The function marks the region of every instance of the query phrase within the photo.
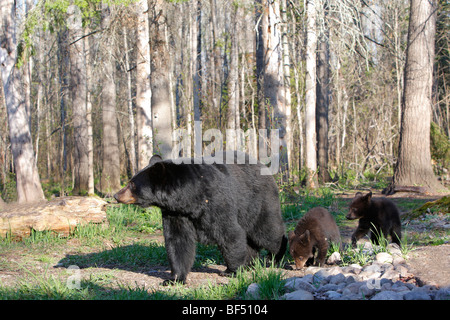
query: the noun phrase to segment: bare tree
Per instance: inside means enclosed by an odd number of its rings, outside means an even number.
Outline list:
[[[324,25],[319,34],[319,43],[317,53],[317,73],[316,96],[316,122],[317,144],[317,159],[319,171],[318,176],[321,183],[328,182],[330,181],[330,175],[328,171],[328,117],[330,88],[329,55],[329,46],[328,41],[329,37],[328,26],[324,18]],[[325,17],[327,9],[327,3],[325,0],[323,9],[322,7],[321,9]]]
[[[172,144],[172,117],[170,96],[171,96],[170,80],[169,76],[170,72],[170,56],[168,50],[168,46],[165,35],[166,21],[166,4],[164,0],[155,0],[150,12],[151,56],[151,75],[150,79],[152,94],[151,102],[152,108],[152,121],[154,133],[154,150],[162,155],[163,159],[171,158]]]
[[[110,194],[120,189],[120,165],[119,142],[117,130],[116,105],[116,88],[114,72],[115,68],[114,56],[112,51],[115,46],[111,33],[107,31],[111,23],[111,9],[104,4],[102,6],[102,29],[105,30],[101,45],[101,51],[104,57],[102,64],[103,68],[101,77],[102,81],[102,119],[103,127],[102,148],[103,152],[102,163],[102,170],[100,184],[101,191],[106,194]]]
[[[307,188],[314,189],[318,187],[317,178],[317,165],[316,142],[316,60],[317,38],[317,28],[316,24],[317,10],[315,0],[307,0],[306,6],[307,24],[306,61],[306,76],[305,100],[306,105],[305,114],[306,131],[305,129],[306,139],[306,162],[305,162],[307,173]]]
[[[136,5],[138,23],[137,32],[137,41],[136,45],[137,49],[136,68],[136,109],[137,143],[137,168],[139,170],[147,166],[150,158],[153,153],[153,136],[151,110],[151,98],[150,75],[151,71],[150,62],[149,31],[148,9],[148,4],[147,0],[140,0]]]
[[[87,87],[86,68],[85,51],[83,38],[84,34],[80,9],[75,5],[70,5],[67,11],[68,17],[68,22],[67,26],[69,31],[70,47],[69,51],[70,57],[70,82],[73,112],[73,124],[74,130],[73,134],[74,144],[74,159],[73,175],[74,183],[73,194],[87,194],[89,191],[89,145],[87,113]]]
[[[16,185],[18,198],[18,202],[30,202],[44,199],[43,191],[41,185],[35,160],[29,123],[21,86],[21,80],[20,76],[21,72],[17,66],[18,60],[18,54],[16,30],[16,25],[17,21],[15,4],[14,0],[2,1],[0,18],[2,24],[1,26],[2,30],[0,34],[0,60],[1,76],[7,108],[10,139],[16,175]]]
[[[437,4],[435,0],[410,0],[410,15],[404,79],[404,87],[402,103],[402,111],[399,148],[399,154],[394,173],[392,189],[399,186],[422,186],[431,191],[437,191],[443,188],[434,175],[431,164],[430,143],[430,132],[432,97],[433,71],[436,23],[436,14]]]

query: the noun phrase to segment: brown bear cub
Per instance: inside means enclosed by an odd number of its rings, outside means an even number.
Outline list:
[[[335,221],[331,214],[326,209],[319,207],[315,207],[308,211],[299,221],[294,232],[290,230],[289,235],[290,254],[294,258],[296,267],[297,269],[301,269],[306,263],[323,266],[324,265],[327,252],[329,246],[329,242],[340,243],[340,233]],[[317,253],[316,259],[314,261],[314,254]]]
[[[350,204],[349,211],[346,218],[350,220],[359,219],[359,223],[357,228],[351,238],[352,246],[355,247],[358,240],[364,236],[370,231],[371,233],[370,237],[372,242],[379,245],[378,238],[381,232],[386,239],[390,235],[393,242],[400,246],[401,232],[400,214],[398,209],[392,201],[386,198],[372,198],[372,191],[365,195],[358,191]]]

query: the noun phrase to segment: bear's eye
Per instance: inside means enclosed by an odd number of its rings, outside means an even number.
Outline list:
[[[136,186],[135,186],[134,182],[129,182],[129,188],[131,191],[135,191],[136,190]]]

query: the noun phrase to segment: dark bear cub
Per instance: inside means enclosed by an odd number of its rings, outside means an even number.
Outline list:
[[[296,267],[297,269],[301,269],[306,263],[323,266],[324,265],[327,252],[329,246],[329,242],[340,243],[340,233],[335,221],[331,214],[326,209],[319,207],[315,207],[308,211],[299,221],[294,232],[290,230],[289,235],[290,254],[294,258]],[[317,253],[317,256],[314,262],[314,254]]]
[[[125,187],[114,196],[119,203],[139,205],[143,207],[155,205],[161,208],[162,212],[163,231],[168,259],[172,273],[173,280],[184,283],[195,259],[196,243],[216,244],[220,250],[227,266],[226,273],[235,273],[238,268],[251,262],[261,249],[265,249],[274,255],[277,261],[281,260],[286,250],[287,242],[283,220],[282,219],[277,184],[272,176],[261,175],[262,164],[249,164],[248,154],[246,164],[209,164],[205,163],[195,164],[192,158],[189,164],[177,164],[170,160],[163,160],[157,156],[153,156],[149,165],[136,174]]]
[[[370,231],[371,233],[370,238],[373,243],[378,244],[378,239],[381,232],[386,239],[390,235],[393,242],[400,246],[401,232],[400,214],[398,209],[392,201],[386,198],[372,198],[372,191],[365,195],[358,191],[355,196],[350,205],[349,211],[346,218],[350,220],[359,219],[359,223],[357,228],[351,238],[352,246],[355,247],[358,240],[364,236]]]

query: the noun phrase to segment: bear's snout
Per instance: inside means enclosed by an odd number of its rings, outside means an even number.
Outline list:
[[[115,198],[117,202],[125,204],[133,204],[137,202],[137,200],[133,193],[131,191],[129,187],[128,186],[122,189],[114,195],[114,199]]]

